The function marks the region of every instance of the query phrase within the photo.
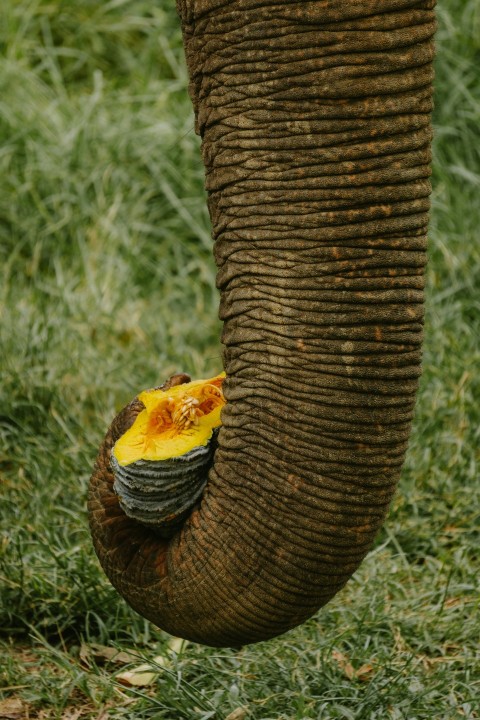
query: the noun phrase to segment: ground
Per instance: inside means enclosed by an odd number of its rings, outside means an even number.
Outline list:
[[[440,0],[438,11],[433,197],[428,275],[424,370],[408,457],[398,494],[374,549],[345,589],[310,621],[277,640],[237,650],[218,651],[174,640],[137,616],[117,595],[99,569],[89,538],[85,506],[86,485],[97,447],[114,413],[134,395],[182,369],[199,378],[221,370],[217,295],[198,141],[194,132],[178,24],[172,2],[3,0],[0,10],[0,473],[1,484],[0,557],[0,718],[139,718],[261,720],[386,720],[479,718],[480,677],[478,593],[480,398],[480,129],[480,2]]]

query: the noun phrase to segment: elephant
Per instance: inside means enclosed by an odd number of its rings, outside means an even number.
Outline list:
[[[397,486],[408,443],[421,366],[426,238],[430,203],[431,123],[435,19],[434,0],[340,0],[178,0],[196,129],[201,138],[223,326],[224,404],[213,460],[202,495],[174,533],[166,538],[124,513],[114,488],[110,452],[119,438],[130,428],[144,406],[137,398],[116,416],[101,446],[91,480],[88,503],[91,531],[96,552],[111,583],[134,609],[170,634],[215,647],[237,647],[277,636],[307,620],[345,585],[372,546]]]

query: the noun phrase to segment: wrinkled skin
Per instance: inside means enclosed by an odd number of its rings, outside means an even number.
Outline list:
[[[267,639],[300,624],[342,588],[366,554],[382,522],[398,480],[408,440],[421,359],[425,250],[429,203],[430,121],[434,18],[431,0],[325,0],[271,3],[255,0],[183,0],[179,3],[197,130],[201,134],[221,300],[227,404],[215,459],[203,498],[177,535],[165,542],[124,515],[113,492],[109,458],[111,443],[129,427],[139,409],[135,401],[116,418],[101,449],[92,480],[89,505],[94,545],[109,579],[135,609],[171,633],[213,646],[236,645]]]

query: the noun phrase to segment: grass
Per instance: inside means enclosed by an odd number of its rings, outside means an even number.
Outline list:
[[[433,197],[424,370],[414,431],[401,486],[375,548],[340,596],[307,623],[277,640],[236,651],[217,651],[189,644],[177,649],[167,636],[133,613],[115,593],[98,567],[87,531],[85,497],[89,474],[98,443],[113,414],[141,388],[155,385],[177,369],[200,375],[221,369],[215,276],[198,141],[194,134],[178,25],[172,2],[7,0],[0,7],[0,370],[0,475],[2,491],[0,525],[0,712],[31,718],[226,718],[231,712],[236,720],[426,719],[447,720],[479,717],[480,690],[478,560],[479,535],[480,359],[480,86],[478,82],[480,7],[477,0],[440,0],[436,92]],[[145,662],[158,671],[152,683],[142,688],[120,683],[119,672]],[[108,661],[98,645],[136,654]]]

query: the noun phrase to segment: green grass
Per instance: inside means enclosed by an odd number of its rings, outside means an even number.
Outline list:
[[[478,592],[480,399],[480,88],[480,5],[478,0],[440,0],[437,58],[433,197],[424,370],[410,450],[400,490],[375,548],[340,596],[306,624],[274,641],[236,651],[216,651],[187,643],[179,653],[169,647],[169,637],[136,615],[114,592],[98,567],[87,529],[85,493],[96,448],[114,413],[140,389],[157,384],[177,369],[200,375],[221,369],[217,296],[198,140],[194,135],[179,29],[172,2],[7,0],[0,4],[0,500],[0,716],[6,699],[23,705],[25,717],[69,718],[76,707],[84,718],[222,718],[244,706],[252,720],[417,719],[449,720],[480,717],[479,596]],[[115,679],[126,666],[84,653],[96,643],[137,653],[132,666],[163,656],[155,683],[144,688],[127,688]]]

